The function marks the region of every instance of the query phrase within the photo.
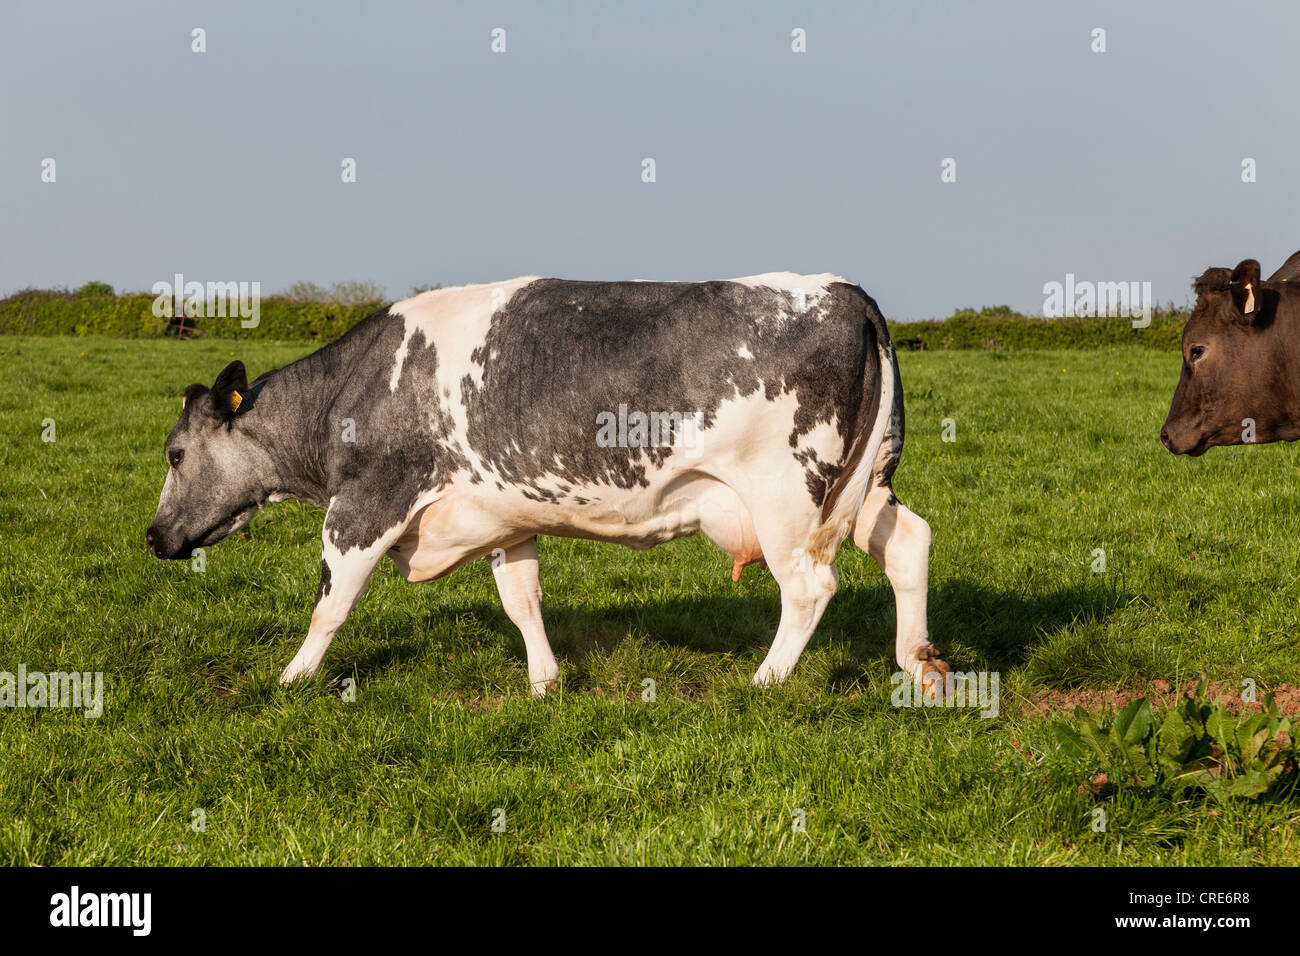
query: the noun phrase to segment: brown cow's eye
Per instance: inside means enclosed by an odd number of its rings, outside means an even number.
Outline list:
[[[1194,346],[1189,349],[1189,358],[1194,361],[1200,358],[1205,353],[1205,346]]]
[[[167,457],[169,464],[173,467],[178,467],[184,457],[184,451],[181,449],[175,449],[169,453]]]

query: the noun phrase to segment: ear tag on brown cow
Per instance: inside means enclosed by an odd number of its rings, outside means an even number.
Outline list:
[[[1248,314],[1255,311],[1255,298],[1252,283],[1248,283],[1245,288],[1247,295],[1243,311]]]
[[[232,391],[230,397],[230,407],[232,413],[238,410],[238,409],[242,403],[242,397],[238,391]]]

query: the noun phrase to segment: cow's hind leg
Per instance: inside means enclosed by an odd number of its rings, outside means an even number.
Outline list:
[[[876,484],[870,491],[858,516],[853,533],[854,542],[873,557],[885,573],[895,594],[897,623],[896,640],[896,656],[899,666],[923,686],[950,670],[928,639],[927,622],[928,565],[931,534],[928,524],[898,501],[888,484]]]
[[[535,696],[543,696],[559,677],[559,668],[546,635],[541,612],[541,591],[537,550],[537,541],[535,537],[494,554],[490,558],[494,576],[504,609],[514,624],[519,628],[525,644],[531,693]]]
[[[838,586],[838,572],[834,565],[814,558],[810,552],[811,540],[818,524],[819,514],[816,508],[800,509],[785,502],[773,501],[751,508],[762,553],[781,591],[781,618],[773,643],[753,679],[754,684],[765,685],[783,681],[794,668]]]

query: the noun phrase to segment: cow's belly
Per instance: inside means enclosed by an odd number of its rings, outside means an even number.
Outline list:
[[[520,498],[504,509],[502,498],[481,498],[465,491],[449,494],[420,510],[389,553],[404,577],[414,582],[440,577],[471,560],[539,534],[617,543],[637,550],[701,532],[734,559],[733,577],[738,577],[740,568],[763,558],[752,517],[737,494],[725,483],[702,474],[678,478],[665,488],[601,489],[601,497],[582,505],[570,501],[538,502]],[[467,536],[473,538],[475,525],[482,530],[480,540],[466,545]],[[451,537],[459,543],[449,548]]]
[[[760,555],[753,519],[735,491],[721,481],[705,476],[676,481],[669,489],[657,493],[652,489],[608,492],[602,500],[582,506],[559,505],[540,508],[538,518],[547,523],[540,533],[618,543],[636,549],[644,549],[701,531],[733,557],[756,560]]]
[[[744,500],[779,501],[789,494],[807,494],[807,462],[839,465],[847,452],[835,422],[820,422],[809,428],[800,421],[797,396],[789,392],[771,400],[761,391],[748,396],[737,396],[720,404],[710,429],[700,432],[695,453],[674,453],[660,468],[648,468],[643,476],[647,484],[624,488],[602,483],[583,486],[567,476],[547,476],[509,496],[514,505],[493,500],[490,481],[473,487],[485,508],[519,509],[511,519],[512,527],[528,527],[541,534],[614,542],[640,550],[701,531],[734,558],[736,577],[740,568],[763,558],[754,521]],[[743,500],[732,485],[746,489],[749,497]],[[791,434],[798,434],[798,443],[792,447]]]

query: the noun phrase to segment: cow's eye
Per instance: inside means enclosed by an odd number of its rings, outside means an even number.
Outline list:
[[[172,467],[178,467],[184,457],[184,453],[183,449],[174,449],[168,454],[167,459],[169,463]]]
[[[1198,360],[1205,352],[1205,346],[1194,346],[1189,349],[1189,356],[1192,361]]]

